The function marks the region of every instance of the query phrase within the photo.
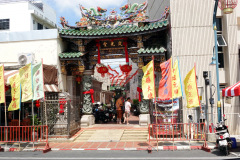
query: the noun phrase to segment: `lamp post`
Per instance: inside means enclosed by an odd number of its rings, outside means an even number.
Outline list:
[[[217,101],[218,99],[217,105],[218,121],[219,123],[221,120],[221,109],[220,94],[219,79],[219,70],[218,57],[218,53],[217,38],[217,33],[216,18],[218,4],[218,0],[215,0],[215,3],[213,15],[213,28],[214,32],[215,46],[215,57],[212,58],[213,62],[214,61],[215,59],[216,67],[216,71],[217,87]],[[213,63],[212,61],[212,65]]]
[[[213,15],[213,28],[214,32],[215,46],[215,57],[212,57],[212,61],[211,64],[216,64],[216,70],[217,88],[217,100],[218,98],[217,106],[218,118],[218,122],[222,121],[221,120],[221,106],[220,95],[219,78],[219,71],[218,54],[217,37],[217,33],[216,18],[218,3],[218,1],[220,5],[220,9],[224,10],[224,13],[227,14],[232,13],[233,9],[237,6],[237,0],[215,0],[215,3]]]

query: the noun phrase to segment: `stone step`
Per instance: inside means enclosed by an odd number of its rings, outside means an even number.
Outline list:
[[[135,135],[148,135],[148,132],[125,132],[122,134]]]
[[[125,137],[129,137],[137,139],[138,138],[148,138],[148,135],[123,135],[122,138]]]

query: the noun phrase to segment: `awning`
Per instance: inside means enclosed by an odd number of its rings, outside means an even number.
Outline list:
[[[9,79],[14,76],[14,75],[19,73],[19,71],[17,70],[13,70],[9,71],[4,71],[4,77],[5,83],[6,85],[10,85]]]
[[[222,96],[225,97],[240,96],[240,81],[235,84],[222,90]]]
[[[44,87],[44,92],[60,92],[58,88],[55,84],[45,84]]]

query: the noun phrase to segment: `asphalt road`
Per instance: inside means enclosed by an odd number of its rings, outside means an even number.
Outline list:
[[[180,160],[189,160],[187,159],[196,160],[200,160],[205,159],[212,160],[227,159],[240,160],[240,157],[236,157],[238,156],[232,154],[228,156],[227,157],[222,155],[216,150],[214,150],[210,153],[200,150],[192,150],[190,151],[154,151],[151,153],[147,153],[147,151],[52,151],[44,154],[41,152],[1,152],[0,155],[0,160],[78,160],[76,159],[83,160],[122,160],[122,159],[127,160],[143,160],[148,159],[150,160],[157,159]]]

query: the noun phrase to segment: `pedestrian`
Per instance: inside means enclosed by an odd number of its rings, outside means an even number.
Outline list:
[[[117,117],[117,123],[120,124],[121,124],[121,121],[123,113],[122,109],[123,103],[123,97],[121,97],[117,99],[116,103]]]
[[[125,110],[124,123],[126,122],[127,126],[129,124],[128,121],[128,119],[130,115],[131,104],[130,101],[131,100],[130,97],[128,97],[126,102],[125,103]]]

